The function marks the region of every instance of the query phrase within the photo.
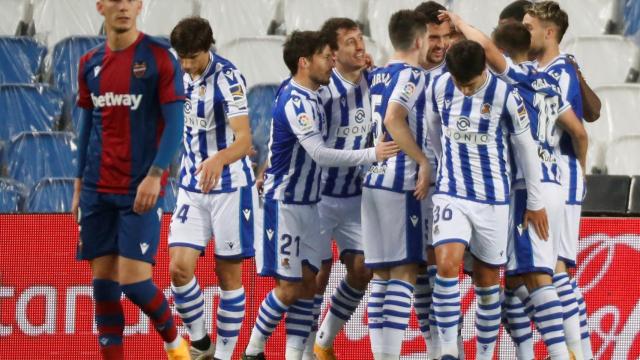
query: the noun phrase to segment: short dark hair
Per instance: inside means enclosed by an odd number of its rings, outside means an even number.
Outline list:
[[[416,37],[424,34],[426,30],[427,19],[422,13],[411,10],[400,10],[391,16],[388,27],[389,36],[392,44],[395,50],[405,51],[410,49]]]
[[[542,21],[551,22],[559,28],[557,39],[558,43],[560,43],[569,26],[569,21],[567,13],[563,10],[557,2],[553,1],[543,1],[534,4],[527,9],[526,14],[527,14]]]
[[[283,58],[285,63],[292,75],[296,75],[298,71],[298,62],[301,57],[309,59],[314,55],[321,52],[329,43],[328,39],[319,31],[294,31],[286,40],[283,46]]]
[[[437,18],[441,11],[446,11],[446,7],[437,2],[433,1],[427,1],[418,5],[415,9],[415,11],[423,14],[427,19],[427,24],[434,24],[439,25],[443,22]]]
[[[463,83],[466,83],[470,81],[475,77],[481,75],[485,68],[485,61],[486,63],[485,53],[481,45],[476,42],[469,40],[462,40],[449,48],[446,54],[446,65],[449,71],[456,81]]]
[[[522,22],[527,9],[532,5],[532,2],[528,0],[516,0],[510,4],[505,7],[501,12],[499,16],[499,21],[505,20],[512,19],[518,22]]]
[[[200,51],[208,51],[215,43],[211,26],[206,19],[199,17],[189,17],[181,20],[178,23],[171,32],[170,37],[171,46],[175,49],[178,54],[182,56],[196,53]]]
[[[493,34],[493,39],[497,46],[506,52],[511,57],[528,52],[531,45],[531,35],[523,23],[519,22],[511,21],[499,25],[495,30]]]
[[[338,50],[338,31],[342,29],[346,30],[350,30],[359,28],[358,24],[351,19],[347,18],[335,17],[336,18],[331,18],[325,21],[320,30],[327,39],[332,50]]]

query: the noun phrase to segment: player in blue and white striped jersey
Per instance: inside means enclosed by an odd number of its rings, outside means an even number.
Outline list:
[[[585,193],[583,172],[585,164],[585,154],[577,154],[574,150],[569,134],[561,130],[560,135],[560,150],[559,165],[562,184],[565,194],[564,221],[554,282],[563,305],[565,318],[564,323],[568,346],[577,359],[589,359],[593,357],[591,347],[584,300],[575,280],[570,278],[567,269],[575,266],[579,233],[582,200]],[[583,119],[583,102],[579,80],[575,68],[566,55],[560,53],[559,45],[568,27],[568,16],[555,1],[544,1],[535,4],[527,10],[523,22],[531,34],[531,52],[535,57],[539,71],[548,73],[558,81],[563,101],[571,105],[578,118]]]
[[[321,360],[335,358],[333,351],[333,341],[358,306],[367,288],[371,275],[370,270],[364,266],[364,260],[361,229],[361,202],[363,166],[353,167],[331,167],[322,169],[321,188],[322,200],[317,204],[320,217],[320,246],[322,265],[316,280],[318,286],[314,304],[314,323],[307,345],[306,358],[312,359],[316,357]],[[357,23],[347,18],[331,18],[324,23],[320,31],[328,37],[331,48],[335,56],[335,65],[328,85],[320,88],[318,92],[324,107],[326,118],[326,131],[325,144],[329,147],[337,149],[363,149],[370,144],[371,128],[371,115],[367,65],[367,57],[363,35]],[[335,239],[341,262],[345,265],[347,274],[333,293],[330,308],[319,328],[318,324],[323,297],[328,283],[333,261],[331,241]]]
[[[371,100],[374,137],[385,136],[393,139],[402,151],[396,156],[371,166],[365,177],[362,199],[362,226],[366,265],[373,270],[374,276],[368,308],[369,333],[374,358],[398,358],[411,309],[411,300],[419,266],[425,265],[424,217],[427,203],[422,201],[428,196],[431,166],[423,150],[427,132],[423,118],[425,95],[425,73],[419,66],[420,60],[427,56],[426,17],[421,13],[411,10],[402,10],[392,15],[389,25],[390,38],[395,51],[388,64],[371,72]]]
[[[552,316],[534,318],[552,358],[568,357],[568,350],[564,340],[564,330],[544,331],[551,328],[558,328],[562,323],[562,308],[552,283],[558,251],[561,232],[564,203],[557,160],[559,153],[556,126],[563,128],[570,134],[576,153],[586,152],[587,133],[569,104],[563,103],[557,81],[548,74],[536,71],[535,64],[528,61],[531,39],[530,33],[521,22],[504,22],[493,33],[495,45],[489,38],[454,14],[446,14],[468,39],[479,42],[485,49],[489,66],[504,80],[518,89],[525,102],[531,121],[532,134],[538,145],[537,153],[540,158],[544,202],[549,219],[549,236],[547,241],[542,241],[533,228],[521,231],[526,195],[524,188],[522,171],[516,171],[512,198],[505,302],[510,305],[506,313],[511,328],[510,333],[516,344],[518,359],[529,359],[534,357],[531,327],[521,326],[530,322],[524,312],[525,302],[529,301],[534,307],[546,309],[545,313]],[[507,59],[502,51],[511,57]]]
[[[190,334],[192,358],[206,358],[231,359],[244,316],[245,295],[241,279],[242,259],[254,256],[253,241],[260,233],[257,190],[253,187],[254,179],[247,155],[251,145],[251,139],[244,77],[232,63],[209,50],[214,42],[210,25],[204,18],[187,18],[178,23],[171,35],[171,42],[178,55],[184,72],[185,106],[184,147],[176,208],[170,225],[169,248],[172,289],[177,309]],[[215,238],[216,272],[221,290],[219,305],[217,311],[217,345],[213,346],[206,330],[203,294],[194,275],[196,264],[211,238]]]
[[[276,288],[269,293],[261,306],[243,359],[262,359],[265,342],[279,322],[283,314],[287,312],[286,330],[287,334],[286,359],[301,359],[312,326],[315,289],[315,276],[321,264],[318,236],[319,231],[317,204],[320,199],[320,167],[362,165],[386,158],[397,152],[393,143],[388,142],[375,148],[355,150],[341,150],[329,148],[324,144],[322,132],[326,131],[324,109],[316,92],[321,85],[328,85],[333,67],[333,56],[325,36],[321,32],[306,31],[292,33],[284,44],[283,57],[292,75],[291,80],[280,91],[274,105],[269,157],[264,188],[265,197],[264,210],[264,234],[256,243],[256,264],[260,275],[276,278]]]
[[[517,90],[488,72],[485,67],[485,56],[482,47],[476,42],[465,40],[452,46],[447,52],[446,61],[450,73],[442,75],[434,81],[428,94],[432,108],[427,113],[430,129],[441,126],[441,142],[436,152],[440,157],[434,200],[433,236],[438,270],[433,295],[435,313],[439,331],[442,358],[458,358],[456,338],[460,312],[458,274],[464,251],[467,246],[474,257],[473,274],[478,306],[476,312],[477,346],[476,359],[492,359],[500,323],[499,267],[506,263],[507,229],[511,180],[510,152],[514,153],[516,161],[524,171],[528,194],[527,215],[546,232],[546,215],[540,196],[539,161],[536,156],[535,145],[529,129],[529,117],[524,103]]]
[[[432,306],[432,295],[436,272],[435,253],[432,244],[431,229],[432,215],[432,197],[434,189],[432,188],[429,195],[424,201],[427,205],[424,222],[427,265],[420,268],[414,291],[414,306],[420,329],[427,346],[429,359],[440,359],[440,354],[437,327]],[[427,1],[418,5],[415,10],[427,16],[427,28],[428,50],[425,58],[420,60],[420,67],[425,71],[425,93],[433,80],[447,71],[445,59],[446,52],[450,45],[452,26],[448,21],[440,21],[438,17],[439,13],[447,9],[436,1]],[[436,157],[434,153],[431,136],[427,133],[426,141],[422,144],[423,150],[429,160],[433,170],[431,174],[430,183],[434,185],[437,166]],[[459,351],[463,357],[464,348],[461,330],[458,337]],[[427,106],[426,95],[422,105]],[[439,137],[434,140],[439,141]]]

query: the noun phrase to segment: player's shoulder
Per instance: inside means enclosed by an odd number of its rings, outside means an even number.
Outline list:
[[[407,79],[405,80],[416,83],[424,79],[425,75],[424,70],[418,67],[413,66],[405,63],[403,63],[395,69],[394,74],[395,77]]]
[[[146,34],[143,34],[143,41],[140,43],[144,43],[150,46],[156,47],[164,50],[168,52],[171,48],[171,47],[170,43],[168,39],[164,37],[154,36]]]
[[[90,49],[82,55],[80,59],[80,63],[83,64],[88,63],[92,61],[101,61],[102,57],[101,54],[104,54],[106,42],[102,41],[97,45]]]
[[[550,75],[554,78],[559,81],[562,76],[568,76],[571,78],[577,78],[577,74],[574,66],[569,59],[569,56],[566,54],[561,54],[552,61],[552,62],[547,65],[544,72],[548,73]]]
[[[229,60],[223,57],[216,53],[214,53],[213,56],[213,63],[216,64],[216,71],[225,72],[229,72],[229,71],[233,72],[238,71],[238,68]]]

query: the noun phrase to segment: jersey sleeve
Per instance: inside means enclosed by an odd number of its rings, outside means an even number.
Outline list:
[[[407,111],[411,111],[420,95],[424,91],[425,81],[424,71],[408,68],[401,71],[398,75],[398,79],[393,89],[392,90],[388,101],[397,103],[404,107]]]
[[[506,109],[508,116],[506,117],[510,120],[507,126],[511,133],[517,135],[529,130],[530,124],[529,116],[524,101],[516,88],[512,88],[506,99]]]
[[[87,59],[87,54],[80,59],[78,71],[78,87],[77,106],[88,110],[93,109],[93,103],[91,99],[91,93],[88,87],[85,76],[86,65]]]
[[[295,136],[301,141],[315,134],[320,134],[318,123],[320,120],[315,117],[312,105],[308,100],[304,99],[297,95],[292,95],[291,97],[285,106],[285,113],[288,124]]]
[[[175,55],[167,49],[159,47],[152,47],[157,62],[158,70],[158,93],[160,104],[164,104],[176,101],[181,101],[185,99],[184,86],[182,81],[183,77],[183,73]]]
[[[245,80],[239,70],[230,68],[222,69],[222,74],[218,78],[218,85],[224,100],[224,110],[228,118],[243,115],[248,115],[248,103],[246,95],[247,93]]]
[[[505,61],[507,66],[505,70],[502,74],[497,74],[498,78],[512,85],[523,82],[527,82],[525,71],[519,65],[515,64],[511,58],[504,56]]]
[[[560,91],[559,90],[562,104],[566,108],[561,110],[565,111],[567,106],[571,106],[573,108],[575,104],[580,102],[575,100],[581,98],[580,86],[574,71],[569,71],[568,67],[573,65],[567,64],[562,65],[556,65],[550,69],[549,74],[557,81]],[[577,117],[581,117],[581,109],[575,109]]]

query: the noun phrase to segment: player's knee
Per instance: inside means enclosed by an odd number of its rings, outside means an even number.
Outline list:
[[[242,285],[242,278],[241,271],[221,271],[221,269],[217,268],[216,273],[218,280],[220,286],[222,290],[231,290],[240,288]]]
[[[187,284],[192,279],[194,275],[192,267],[182,262],[176,261],[171,261],[169,267],[170,276],[172,284],[176,286],[182,286]]]
[[[303,288],[301,282],[296,282],[280,281],[276,289],[276,295],[280,301],[284,304],[288,306],[296,302],[303,294]]]
[[[458,277],[460,263],[455,261],[452,259],[442,259],[438,261],[437,268],[438,275],[449,278]]]

